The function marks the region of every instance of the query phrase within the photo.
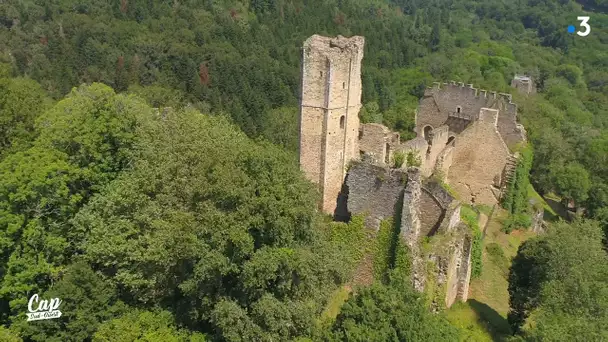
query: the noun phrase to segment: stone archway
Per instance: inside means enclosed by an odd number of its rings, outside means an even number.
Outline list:
[[[428,141],[430,141],[431,137],[431,132],[433,131],[433,127],[429,125],[425,125],[427,126],[424,126],[422,131],[424,138]]]

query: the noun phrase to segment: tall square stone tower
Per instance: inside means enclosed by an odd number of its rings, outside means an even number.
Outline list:
[[[300,166],[310,180],[318,185],[322,198],[321,208],[324,212],[334,214],[337,198],[344,180],[349,161],[358,157],[358,142],[359,120],[358,114],[361,107],[361,64],[364,48],[364,38],[359,36],[348,38],[340,36],[333,38],[313,35],[304,42],[302,64],[302,90],[300,106]]]

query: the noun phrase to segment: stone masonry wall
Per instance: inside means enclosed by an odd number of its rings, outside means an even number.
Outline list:
[[[426,157],[426,153],[428,150],[428,143],[421,134],[419,136],[400,145],[396,149],[401,152],[407,155],[407,153],[412,152],[419,156],[421,161],[424,161]],[[407,165],[410,166],[412,165]]]
[[[480,114],[480,120],[475,122],[459,135],[456,139],[453,155],[453,164],[449,171],[448,180],[463,201],[471,203],[492,205],[498,202],[492,191],[495,177],[500,177],[505,166],[510,153],[496,127],[498,110],[484,109]]]
[[[440,233],[447,233],[451,231],[453,227],[460,223],[460,203],[456,200],[438,183],[434,181],[426,181],[422,187],[422,192],[420,200],[420,205],[421,235],[430,236]]]
[[[441,110],[433,97],[433,93],[427,91],[422,99],[420,100],[416,115],[416,126],[415,130],[418,136],[423,136],[423,131],[424,127],[429,126],[433,129],[440,126],[444,124],[448,118],[447,112]]]
[[[421,173],[418,168],[409,168],[407,171],[407,185],[404,191],[403,198],[403,205],[401,215],[401,228],[400,237],[410,249],[412,261],[412,281],[414,289],[420,292],[424,291],[426,279],[426,263],[421,252],[420,247],[421,222],[420,217],[420,200],[422,192],[422,184]]]
[[[457,299],[465,303],[468,299],[469,288],[471,276],[471,261],[472,239],[470,235],[466,234],[463,239],[462,252],[460,255],[460,261],[457,266],[457,273],[458,283],[456,295],[456,299]],[[463,229],[467,229],[464,226]]]
[[[432,130],[430,134],[431,137],[429,146],[428,146],[426,154],[422,157],[423,163],[422,167],[423,177],[429,177],[432,173],[435,167],[436,163],[438,157],[445,148],[450,134],[448,126],[441,126],[437,128]]]
[[[353,162],[348,172],[346,179],[346,185],[348,192],[347,206],[348,210],[351,214],[366,214],[366,226],[378,230],[382,220],[395,217],[396,213],[400,212],[399,202],[403,195],[407,175],[402,170],[396,169],[390,169],[362,162]]]
[[[359,130],[359,153],[366,153],[372,158],[372,162],[379,165],[386,165],[387,159],[390,165],[395,150],[400,143],[399,133],[391,132],[389,128],[383,125],[374,123],[367,124],[362,124]]]
[[[429,236],[434,235],[438,228],[445,214],[445,211],[432,195],[425,189],[423,188],[421,193],[419,210],[420,214],[420,232],[421,236]]]
[[[449,173],[449,170],[452,165],[453,161],[453,154],[455,143],[455,141],[446,146],[444,150],[437,156],[437,160],[435,165],[435,169],[434,173],[437,175],[442,177],[442,181],[448,183],[447,177]]]
[[[511,146],[525,139],[525,135],[517,125],[517,107],[513,102],[510,94],[491,92],[474,88],[471,84],[467,85],[453,82],[440,84],[436,82],[433,87],[425,91],[425,95],[420,102],[416,117],[416,131],[419,135],[427,124],[434,128],[445,124],[449,126],[451,132],[460,133],[467,127],[469,123],[477,120],[479,111],[483,108],[500,109],[499,124],[498,122],[499,131],[507,145]]]

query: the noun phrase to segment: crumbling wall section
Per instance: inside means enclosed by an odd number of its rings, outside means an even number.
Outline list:
[[[419,136],[400,145],[396,147],[396,151],[397,150],[403,153],[407,156],[408,153],[413,153],[419,157],[421,162],[425,160],[428,149],[428,143],[425,138],[421,134]],[[404,163],[403,168],[414,166],[415,165],[404,165],[407,163]]]
[[[374,123],[367,124],[362,124],[359,130],[359,153],[369,155],[374,163],[378,165],[385,165],[389,166],[393,159],[394,152],[398,147],[400,143],[399,133],[393,132],[387,127],[383,125]]]
[[[430,136],[430,140],[428,145],[427,150],[423,158],[422,172],[424,177],[429,177],[432,173],[435,167],[436,163],[438,157],[445,148],[450,134],[449,127],[444,125],[437,128],[431,131]]]
[[[398,206],[399,202],[403,195],[405,184],[407,180],[407,176],[402,170],[386,168],[379,166],[361,162],[353,162],[348,172],[346,179],[346,185],[348,189],[347,209],[352,214],[366,214],[366,226],[375,230],[378,230],[382,220],[394,217],[402,208]]]
[[[438,311],[440,306],[444,305],[449,308],[455,301],[466,301],[468,296],[468,289],[470,281],[470,262],[471,238],[467,227],[460,223],[455,229],[448,233],[433,237],[430,243],[431,247],[428,255],[427,274],[433,281],[427,285],[433,288],[425,289],[431,295],[432,301],[432,307],[434,311]]]
[[[457,200],[437,182],[433,181],[428,181],[423,183],[420,209],[421,225],[421,235],[426,236],[432,236],[436,234],[446,234],[453,230],[454,227],[460,223],[460,202]]]
[[[541,207],[534,209],[534,213],[532,215],[532,219],[531,230],[535,233],[539,234],[543,234],[545,231],[545,223],[543,219],[544,217],[544,209]]]
[[[500,99],[493,108],[498,109],[499,111],[497,124],[498,130],[508,147],[512,147],[521,142],[526,140],[525,131],[521,129],[517,122],[517,105],[512,102],[512,94],[500,93],[499,96]]]
[[[455,139],[452,143],[448,144],[442,152],[437,156],[437,160],[435,165],[434,174],[438,176],[443,182],[448,182],[447,178],[449,170],[452,165],[453,161],[453,155],[454,147],[456,142]]]
[[[435,234],[439,227],[445,215],[445,211],[435,197],[431,195],[427,189],[423,187],[420,199],[420,236],[431,236]]]
[[[536,87],[534,81],[530,76],[522,75],[515,75],[514,78],[511,83],[511,87],[512,87],[516,88],[519,92],[525,95],[535,94],[536,92]]]
[[[424,291],[426,279],[425,260],[420,248],[421,223],[419,210],[420,206],[420,199],[422,192],[422,181],[420,169],[412,167],[407,169],[407,185],[404,191],[403,198],[403,205],[401,215],[401,230],[400,234],[401,238],[406,244],[410,250],[412,261],[412,277],[413,287],[420,292]]]
[[[460,301],[465,302],[468,300],[468,296],[471,276],[471,258],[472,242],[472,238],[470,234],[464,234],[463,236],[462,253],[460,253],[457,265],[457,274],[458,284],[456,292],[456,299]],[[462,225],[461,230],[467,230],[467,226]]]

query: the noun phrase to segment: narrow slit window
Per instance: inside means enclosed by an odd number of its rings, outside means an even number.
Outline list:
[[[385,149],[385,164],[387,164],[388,165],[390,161],[390,145],[387,143],[386,142]]]
[[[346,89],[346,83],[344,82],[342,83],[343,89]]]
[[[340,128],[343,129],[345,125],[345,117],[344,115],[340,117]]]
[[[323,73],[321,70],[319,73],[321,78],[322,76],[323,78]]]
[[[459,105],[457,108],[457,113],[461,113],[461,108]]]

